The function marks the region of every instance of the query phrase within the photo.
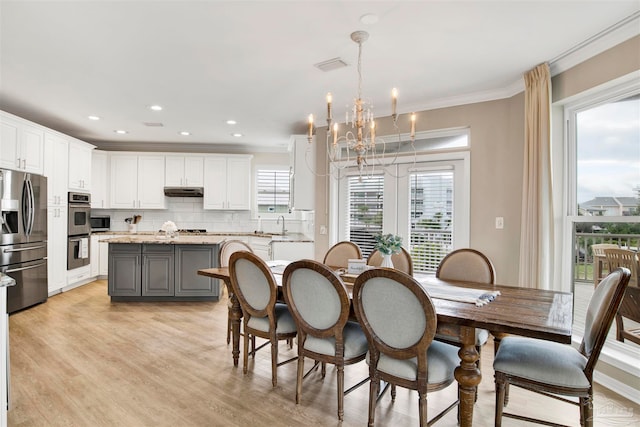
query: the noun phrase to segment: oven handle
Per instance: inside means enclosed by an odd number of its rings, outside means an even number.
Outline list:
[[[45,263],[47,262],[42,262],[42,263],[35,265],[24,267],[7,270],[5,272],[6,274],[11,273],[27,270],[37,268],[47,264]]]
[[[81,238],[77,238],[79,239],[68,239],[70,243],[71,242],[79,242],[83,239]]]
[[[26,248],[12,249],[4,249],[4,253],[20,252],[25,251],[47,248],[46,244],[41,246],[34,246]]]

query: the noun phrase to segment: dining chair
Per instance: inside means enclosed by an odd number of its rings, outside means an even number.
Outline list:
[[[393,264],[393,268],[404,272],[409,275],[413,275],[413,264],[412,259],[410,253],[406,249],[402,247],[400,252],[391,255],[391,259]],[[382,254],[375,248],[370,255],[367,260],[367,265],[372,266],[380,266],[382,262],[383,258]]]
[[[604,251],[609,271],[613,271],[615,268],[622,267],[628,268],[631,271],[630,286],[638,287],[639,283],[639,279],[638,275],[639,271],[638,262],[638,254],[634,251],[628,249],[616,248],[606,248]]]
[[[348,268],[348,259],[362,259],[362,253],[360,247],[355,243],[348,241],[341,241],[329,248],[324,257],[323,264],[331,267]]]
[[[247,374],[249,340],[252,341],[253,355],[259,348],[255,347],[255,337],[266,338],[271,346],[272,374],[272,386],[277,386],[277,367],[295,360],[294,358],[278,363],[278,340],[288,340],[296,336],[296,325],[286,305],[276,302],[277,294],[277,283],[267,264],[260,258],[251,252],[239,251],[231,254],[229,262],[229,273],[233,291],[240,304],[244,318],[243,327],[244,336],[243,373]]]
[[[368,348],[366,337],[357,321],[349,321],[351,303],[345,284],[330,268],[318,262],[310,260],[301,260],[289,264],[283,274],[283,291],[285,300],[297,326],[298,356],[296,391],[296,404],[300,403],[302,391],[305,358],[316,360],[315,369],[318,363],[322,363],[322,373],[324,378],[325,363],[335,364],[337,370],[338,419],[343,421],[344,411],[344,396],[368,380],[368,378],[344,392],[344,367],[364,360]]]
[[[593,269],[594,287],[598,284],[604,276],[602,274],[602,270],[603,264],[606,264],[606,258],[605,249],[616,249],[620,247],[616,244],[604,243],[599,244],[593,244],[591,247],[592,251],[593,263]]]
[[[392,385],[391,398],[395,401],[395,385],[418,391],[420,427],[427,426],[438,420],[457,405],[457,400],[431,420],[427,422],[427,393],[443,389],[450,385],[454,380],[454,371],[459,364],[458,347],[433,340],[437,325],[437,318],[434,306],[428,294],[413,277],[395,269],[370,269],[360,274],[356,279],[353,291],[353,303],[356,316],[368,340],[369,348],[366,359],[369,366],[370,385],[368,426],[374,426],[375,411],[381,380]]]
[[[627,339],[639,345],[640,345],[640,327],[637,325],[640,324],[640,288],[631,286],[628,286],[619,309],[615,316],[616,322],[616,340],[623,342]],[[635,322],[635,325],[630,325],[625,328],[625,318]]]
[[[436,277],[442,279],[481,283],[488,284],[494,284],[496,277],[495,269],[489,258],[481,252],[477,250],[469,248],[461,248],[453,251],[446,255],[440,263],[436,272]],[[476,350],[480,356],[482,346],[488,341],[489,331],[482,329],[476,328]],[[453,345],[460,346],[460,340],[458,335],[438,333],[436,339]],[[500,340],[506,334],[494,333],[494,353],[499,346]],[[478,360],[478,367],[480,364],[480,357]]]
[[[252,248],[245,242],[238,240],[229,240],[222,243],[218,253],[218,267],[228,267],[231,254],[237,251],[244,251],[253,252]],[[231,317],[229,311],[227,322],[227,344],[230,344],[231,334]],[[229,309],[231,306],[232,290],[228,288],[228,302],[227,302]]]
[[[495,373],[496,395],[495,426],[500,427],[503,416],[548,425],[555,425],[542,420],[504,412],[504,407],[507,403],[505,390],[511,385],[519,387],[580,406],[580,425],[584,427],[593,427],[593,372],[616,312],[621,302],[630,278],[630,271],[625,268],[617,268],[604,278],[595,289],[587,308],[584,334],[580,347],[576,348],[570,345],[527,337],[509,336],[503,339],[493,363]],[[578,403],[561,396],[579,397]]]

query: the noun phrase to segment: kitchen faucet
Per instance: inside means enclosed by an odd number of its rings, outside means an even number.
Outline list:
[[[277,224],[279,224],[280,220],[281,217],[282,219],[282,235],[285,235],[287,231],[285,228],[285,219],[283,215],[280,215],[277,220]]]

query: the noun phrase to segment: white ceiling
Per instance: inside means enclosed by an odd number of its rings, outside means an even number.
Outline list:
[[[333,92],[335,117],[340,117],[357,92],[357,46],[348,36],[355,30],[368,30],[370,37],[363,47],[363,95],[374,103],[376,116],[390,115],[390,89],[399,88],[398,113],[405,113],[443,106],[511,96],[522,90],[522,74],[542,62],[553,60],[640,10],[640,0],[508,1],[37,1],[0,1],[0,108],[104,148],[125,147],[136,149],[152,143],[179,151],[200,144],[214,144],[219,151],[271,151],[285,148],[291,134],[305,132],[307,114],[315,113],[318,127],[326,123],[325,93]],[[350,66],[326,73],[315,68],[313,64],[337,57],[344,59]],[[361,15],[375,13],[379,22],[367,25],[360,22]],[[148,110],[151,104],[163,105],[161,113]],[[637,19],[633,20],[631,32],[640,33]],[[143,122],[163,123],[163,127],[146,127]],[[125,136],[113,133],[116,128],[129,131]],[[185,129],[193,133],[187,138],[177,133]],[[98,122],[86,119],[93,114],[103,118]],[[234,126],[226,125],[227,118],[239,122]],[[232,137],[231,132],[242,132],[243,138]]]

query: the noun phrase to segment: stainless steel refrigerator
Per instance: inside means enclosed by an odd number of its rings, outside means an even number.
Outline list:
[[[16,285],[7,289],[7,312],[12,313],[45,301],[48,296],[47,269],[47,182],[45,177],[23,172],[0,169],[0,271],[16,280]]]

